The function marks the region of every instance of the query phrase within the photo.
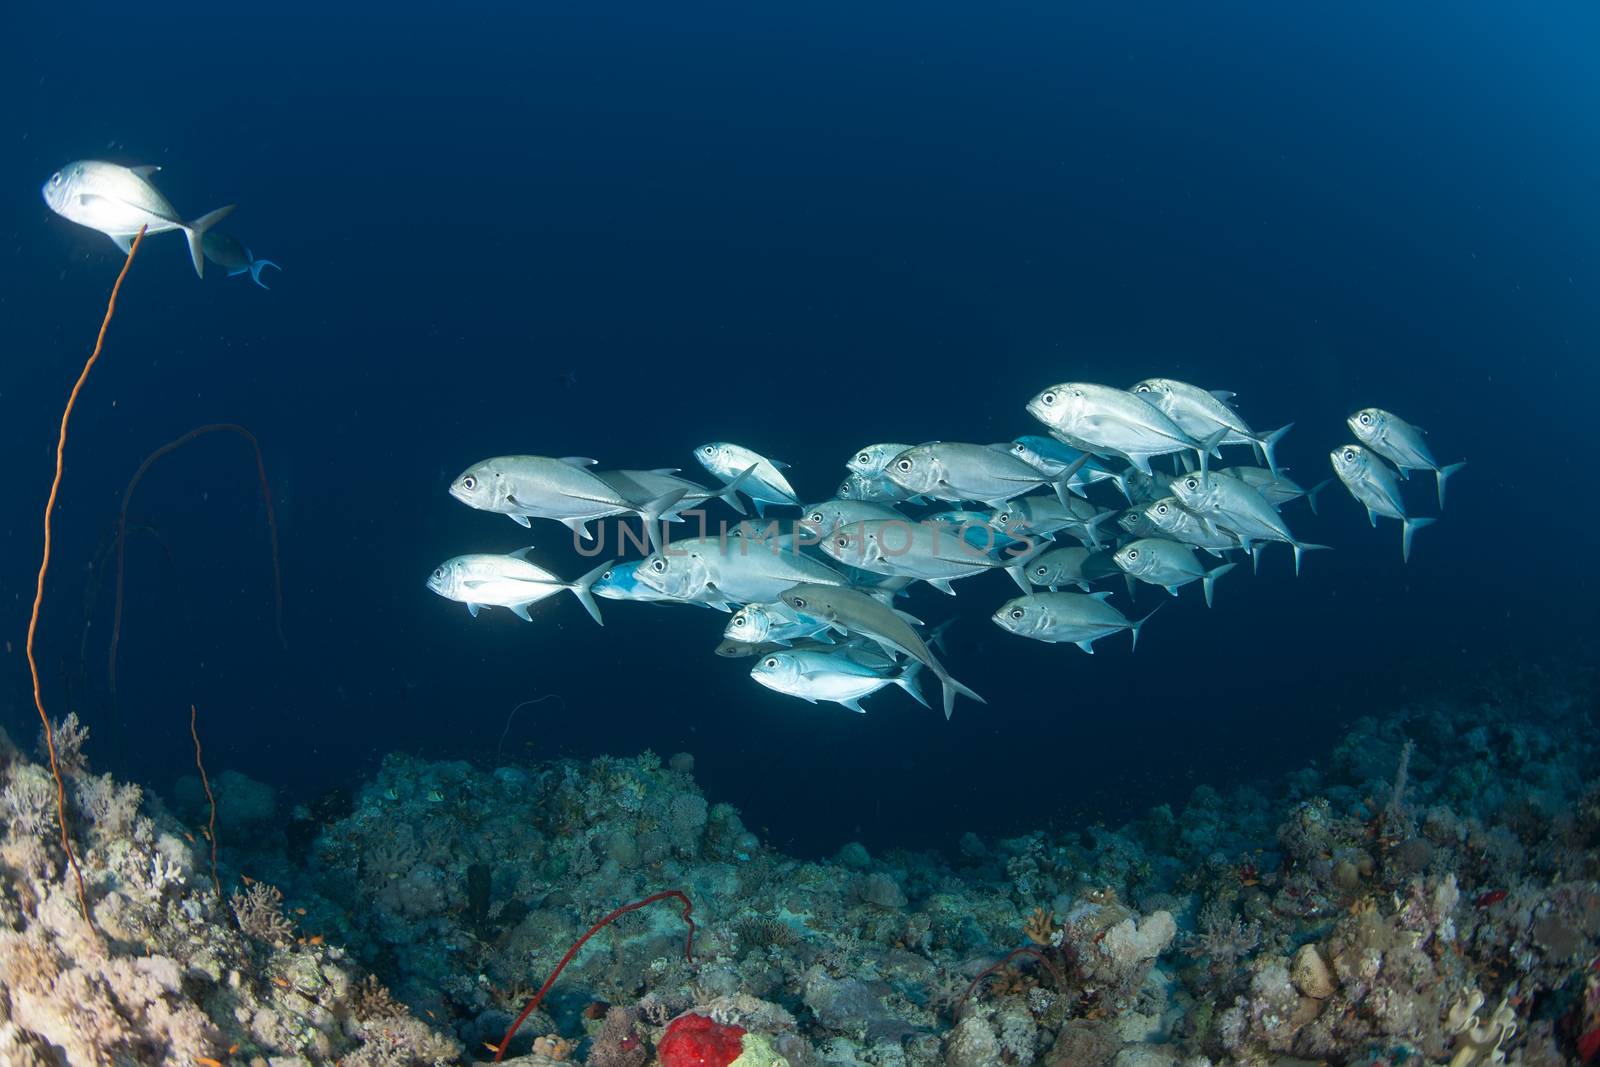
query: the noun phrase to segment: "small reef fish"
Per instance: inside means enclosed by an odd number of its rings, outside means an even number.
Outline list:
[[[612,564],[608,561],[575,581],[567,582],[527,559],[529,548],[505,555],[473,554],[454,557],[438,566],[427,579],[428,588],[442,597],[466,604],[471,615],[476,617],[481,607],[504,607],[525,621],[532,621],[526,608],[564,590],[572,592],[597,623],[604,625],[598,607],[591,595],[591,587]]]
[[[1187,383],[1167,378],[1150,378],[1138,383],[1129,391],[1144,398],[1166,414],[1182,429],[1197,440],[1209,439],[1220,429],[1226,431],[1219,441],[1220,445],[1251,445],[1258,449],[1272,471],[1277,471],[1274,447],[1292,427],[1292,422],[1264,436],[1253,431],[1229,403],[1236,394],[1226,391],[1208,391]]]
[[[710,472],[726,480],[743,477],[741,489],[752,501],[758,514],[764,514],[764,506],[769,503],[785,504],[798,506],[800,502],[792,487],[780,471],[788,465],[768,458],[745,447],[727,442],[712,442],[699,446],[694,452],[696,459]]]
[[[1026,410],[1041,422],[1061,441],[1087,452],[1124,458],[1144,474],[1151,474],[1151,457],[1192,450],[1198,454],[1201,470],[1208,470],[1208,459],[1229,431],[1221,427],[1206,440],[1194,438],[1151,402],[1133,393],[1091,383],[1065,382],[1042,390],[1027,403]]]
[[[940,681],[943,687],[943,710],[947,720],[952,716],[955,695],[959,693],[979,703],[987,703],[982,697],[952,677],[933,655],[912,624],[917,621],[869,595],[850,589],[802,583],[784,592],[780,598],[791,608],[824,618],[841,630],[871,639],[889,650],[909,656],[926,666]]]
[[[226,270],[229,277],[248,273],[256,284],[263,289],[271,289],[262,281],[261,270],[267,266],[278,270],[282,269],[276,262],[254,256],[251,250],[234,237],[220,231],[212,230],[204,234],[202,241],[202,250],[207,259]]]
[[[56,171],[42,186],[42,195],[52,211],[68,220],[108,235],[126,255],[130,250],[133,239],[143,228],[148,235],[180,230],[186,235],[196,275],[203,277],[204,263],[203,240],[208,230],[231,212],[235,205],[226,205],[185,223],[149,179],[161,168],[154,165],[131,167],[95,160],[78,160]]]
[[[582,457],[553,458],[538,456],[516,455],[490,458],[467,469],[451,483],[449,494],[474,509],[505,514],[526,528],[533,517],[549,518],[563,523],[589,541],[593,538],[585,523],[590,520],[632,513],[642,517],[652,544],[659,544],[659,526],[664,517],[669,516],[684,494],[677,488],[652,501],[640,502],[629,499],[588,469],[595,461]]]
[[[1403,477],[1409,477],[1410,470],[1430,470],[1435,473],[1440,511],[1445,507],[1445,489],[1447,479],[1466,465],[1464,461],[1441,467],[1434,458],[1422,430],[1393,414],[1378,408],[1365,408],[1348,417],[1347,424],[1360,441],[1375,453],[1393,463]]]
[[[1415,531],[1438,520],[1431,517],[1408,517],[1396,473],[1375,455],[1359,445],[1347,444],[1329,454],[1336,475],[1357,501],[1366,507],[1371,525],[1376,528],[1379,515],[1400,520],[1402,524],[1402,560],[1408,563]]]
[[[924,664],[914,659],[904,665],[886,668],[870,665],[858,659],[851,648],[832,651],[792,650],[772,652],[759,659],[751,671],[751,678],[769,689],[813,703],[820,700],[837,703],[855,712],[865,713],[859,700],[890,685],[898,685],[925,707],[927,703],[914,682]]]
[[[1238,564],[1229,562],[1208,570],[1199,563],[1192,548],[1172,541],[1160,539],[1140,539],[1123,546],[1114,552],[1115,563],[1128,575],[1146,583],[1164,588],[1175,598],[1181,587],[1197,580],[1201,582],[1207,607],[1213,606],[1214,585],[1217,579],[1234,569]]]
[[[1086,653],[1093,654],[1093,641],[1127,629],[1132,633],[1132,647],[1136,648],[1140,628],[1154,613],[1132,622],[1116,608],[1105,602],[1111,592],[1089,593],[1056,592],[1052,593],[1034,593],[1006,601],[991,618],[1002,629],[1014,634],[1049,643],[1074,643]]]

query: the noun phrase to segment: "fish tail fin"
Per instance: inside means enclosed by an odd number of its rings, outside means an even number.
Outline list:
[[[1466,462],[1462,461],[1435,470],[1439,505],[1442,512],[1445,505],[1445,495],[1446,481],[1450,476],[1466,466]]]
[[[203,278],[204,255],[202,245],[203,239],[207,231],[231,212],[235,206],[231,204],[207,213],[183,225],[183,230],[188,240],[190,252],[197,275]]]
[[[1419,529],[1437,521],[1437,517],[1416,517],[1402,519],[1402,540],[1403,562],[1409,562],[1414,533]]]
[[[1197,449],[1200,471],[1203,478],[1209,474],[1209,457],[1214,456],[1221,457],[1220,445],[1224,437],[1230,432],[1228,428],[1224,426],[1200,441]]]
[[[612,565],[616,560],[609,560],[572,582],[564,586],[575,595],[597,624],[604,625],[598,606],[592,595],[592,586]]]
[[[1291,422],[1270,433],[1259,439],[1257,443],[1271,471],[1276,475],[1278,470],[1275,458],[1275,447],[1285,434],[1295,425]]]
[[[677,489],[651,500],[633,509],[643,519],[648,538],[656,552],[661,550],[660,529],[663,519],[672,517],[674,507],[684,496],[687,490]]]
[[[1307,503],[1314,515],[1319,515],[1317,502],[1317,498],[1320,493],[1335,481],[1335,478],[1330,477],[1325,479],[1307,491],[1306,496]]]
[[[1320,550],[1331,550],[1331,546],[1307,543],[1295,541],[1291,543],[1294,552],[1295,568],[1296,577],[1300,576],[1302,555],[1305,551]]]
[[[1238,565],[1235,561],[1221,565],[1207,572],[1202,579],[1205,602],[1208,608],[1213,607],[1214,588],[1216,580],[1232,570]]]
[[[1070,500],[1073,488],[1073,479],[1085,465],[1091,457],[1089,453],[1085,452],[1060,472],[1053,484],[1058,499],[1064,507],[1070,507]]]
[[[281,271],[281,267],[273,261],[266,259],[252,259],[248,268],[255,283],[265,289],[271,289],[262,282],[261,274],[262,268],[271,267]]]
[[[741,515],[747,515],[748,511],[738,496],[739,491],[743,484],[757,469],[757,465],[752,464],[724,485],[717,495],[726,502]]]
[[[929,648],[941,651],[947,651],[944,641],[944,635],[956,622],[956,618],[951,618],[935,626],[929,633],[926,642]]]
[[[1137,647],[1138,638],[1143,625],[1161,609],[1162,605],[1158,604],[1156,608],[1130,625],[1132,641],[1130,651],[1135,651]]]
[[[920,704],[931,709],[917,682],[917,678],[923,667],[920,661],[912,660],[893,680],[894,684],[902,688]]]
[[[978,703],[988,703],[985,699],[959,681],[955,679],[942,669],[938,669],[937,674],[942,684],[942,704],[944,713],[947,720],[952,717],[955,698],[958,693]]]

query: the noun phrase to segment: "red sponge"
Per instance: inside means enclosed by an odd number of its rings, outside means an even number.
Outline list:
[[[656,1049],[662,1067],[727,1067],[742,1054],[742,1038],[746,1031],[741,1027],[719,1024],[708,1017],[696,1014],[686,1014],[671,1021]]]

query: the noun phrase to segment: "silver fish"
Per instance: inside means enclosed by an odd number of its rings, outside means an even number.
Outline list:
[[[1085,499],[1073,496],[1066,499],[1041,495],[1018,497],[995,510],[990,523],[993,528],[1014,538],[1052,538],[1055,533],[1065,531],[1073,534],[1090,547],[1097,549],[1103,546],[1100,531],[1117,517],[1115,511],[1100,509]]]
[[[1214,526],[1205,519],[1186,508],[1176,496],[1169,496],[1147,505],[1143,510],[1143,515],[1160,534],[1166,537],[1219,556],[1224,552],[1245,547],[1238,537]]]
[[[1294,424],[1288,424],[1269,434],[1262,435],[1254,432],[1228,402],[1235,395],[1226,391],[1207,391],[1187,383],[1167,378],[1150,378],[1133,385],[1131,392],[1144,397],[1165,413],[1185,431],[1197,440],[1204,440],[1214,435],[1219,428],[1226,431],[1219,445],[1251,445],[1259,450],[1272,470],[1277,470],[1274,452],[1275,446]]]
[[[1121,573],[1108,551],[1091,552],[1087,547],[1067,546],[1049,550],[1029,562],[1024,569],[1024,575],[1031,586],[1056,591],[1061,585],[1074,585],[1084,591],[1088,591],[1090,582]]]
[[[768,503],[799,505],[799,500],[792,487],[780,471],[788,465],[767,458],[745,447],[727,442],[712,442],[699,446],[694,452],[696,459],[709,471],[729,481],[744,474],[741,489],[753,502],[759,515],[764,513],[764,506]]]
[[[702,607],[713,608],[716,604],[695,600],[681,600],[649,587],[639,580],[637,572],[642,560],[634,560],[626,562],[617,563],[605,570],[594,583],[591,590],[595,596],[622,601],[672,603],[687,603]]]
[[[1317,496],[1335,480],[1331,477],[1323,480],[1309,490],[1302,487],[1280,469],[1275,472],[1265,468],[1250,466],[1237,466],[1219,469],[1217,473],[1225,474],[1236,478],[1260,492],[1265,499],[1276,508],[1280,509],[1292,501],[1304,498],[1313,514],[1318,514]]]
[[[937,500],[959,503],[973,501],[998,506],[1043,485],[1055,485],[1063,499],[1068,498],[1067,477],[1047,478],[1039,469],[1019,458],[989,446],[956,442],[936,442],[911,448],[895,456],[884,469],[885,475],[909,493]]]
[[[458,556],[446,561],[433,571],[427,581],[428,588],[442,597],[466,604],[471,615],[476,618],[481,607],[505,607],[525,621],[531,621],[528,607],[564,590],[572,592],[597,623],[603,625],[598,606],[591,595],[591,587],[612,566],[610,562],[602,564],[575,581],[567,582],[527,559],[530,548],[504,555],[474,554]]]
[[[991,618],[1002,630],[1047,643],[1073,643],[1087,653],[1093,654],[1093,641],[1126,629],[1132,632],[1133,647],[1136,648],[1140,628],[1154,612],[1134,622],[1106,602],[1110,592],[1091,593],[1052,592],[1031,594],[1006,601]]]
[[[900,486],[883,474],[865,475],[852,472],[839,486],[835,494],[837,499],[884,503],[907,502],[920,502],[921,498]]]
[[[204,263],[203,240],[207,231],[232,211],[235,205],[227,205],[186,223],[148,179],[161,168],[156,165],[129,167],[98,160],[82,160],[69,163],[43,183],[42,194],[51,210],[73,222],[106,234],[125,254],[130,251],[133,238],[143,229],[150,235],[177,230],[186,234],[196,275],[203,277]]]
[[[969,542],[961,530],[939,522],[916,522],[906,519],[861,521],[840,527],[820,543],[820,549],[836,562],[882,574],[903,576],[922,580],[948,595],[955,595],[950,582],[995,570],[1007,570],[1020,587],[1027,588],[1021,572],[1030,557],[1043,549],[1025,541],[1023,550],[1010,549],[998,558],[988,552],[994,546]],[[1001,536],[979,522],[973,528],[994,538]]]
[[[1130,392],[1089,383],[1067,382],[1046,388],[1029,401],[1025,408],[1051,430],[1052,434],[1073,447],[1103,455],[1121,456],[1145,474],[1151,474],[1150,457],[1188,450],[1197,451],[1202,471],[1208,469],[1208,458],[1228,431],[1223,427],[1206,440],[1195,439],[1152,403]]]
[[[713,596],[731,604],[746,604],[776,600],[781,592],[799,583],[846,585],[848,578],[824,564],[777,543],[748,538],[710,536],[671,542],[645,560],[637,572],[645,585],[681,599],[702,599]]]
[[[856,499],[835,498],[818,504],[806,506],[799,521],[813,541],[819,541],[832,533],[841,526],[865,520],[904,520],[904,516],[889,505]]]
[[[1133,541],[1114,552],[1115,562],[1125,573],[1146,583],[1164,588],[1174,597],[1178,595],[1179,588],[1197,580],[1201,582],[1207,607],[1212,607],[1215,581],[1236,567],[1236,563],[1224,563],[1208,571],[1198,562],[1191,547],[1168,540],[1147,538]]]
[[[582,457],[501,456],[471,466],[451,483],[449,494],[472,508],[507,515],[526,528],[533,517],[549,518],[563,523],[587,540],[592,538],[586,524],[589,520],[630,513],[642,516],[652,543],[659,544],[659,524],[682,498],[683,490],[674,490],[655,500],[641,503],[629,499],[588,469],[595,461]]]
[[[780,598],[792,608],[826,619],[842,630],[868,638],[890,650],[909,656],[926,666],[941,682],[943,689],[943,709],[947,719],[952,716],[955,697],[958,693],[980,703],[987,703],[983,698],[953,678],[934,656],[911,623],[916,621],[868,595],[855,590],[819,585],[804,584],[785,591]]]
[[[900,686],[926,708],[927,702],[916,686],[915,679],[924,664],[913,659],[901,667],[882,668],[868,665],[856,657],[850,649],[833,651],[789,650],[771,652],[762,657],[751,670],[751,677],[760,684],[775,691],[814,703],[820,700],[834,702],[856,712],[865,712],[859,700],[890,685]]]
[[[683,494],[672,510],[677,513],[697,508],[713,498],[720,498],[741,515],[749,514],[738,496],[739,489],[750,470],[748,469],[717,490],[709,489],[689,479],[680,477],[677,468],[659,468],[644,470],[625,469],[595,471],[596,476],[617,490],[621,495],[637,504],[645,505],[676,490],[681,490]]]
[[[1261,494],[1236,478],[1215,473],[1192,473],[1175,478],[1172,483],[1173,492],[1186,508],[1199,515],[1212,525],[1233,533],[1246,548],[1256,541],[1281,541],[1292,546],[1294,553],[1296,574],[1299,574],[1303,553],[1308,550],[1325,550],[1328,546],[1305,543],[1295,538],[1280,515]]]
[[[1434,458],[1421,429],[1386,411],[1376,408],[1365,408],[1348,417],[1347,424],[1361,442],[1374,452],[1393,463],[1400,471],[1402,477],[1408,477],[1411,470],[1427,469],[1435,472],[1439,505],[1442,512],[1445,504],[1445,487],[1447,479],[1466,465],[1464,461],[1441,467]]]
[[[779,600],[747,604],[733,613],[724,629],[724,638],[746,642],[774,642],[785,645],[804,638],[817,638],[826,643],[832,642],[825,636],[831,627],[828,622],[790,607]]]
[[[847,468],[854,473],[869,476],[881,473],[885,465],[895,456],[914,446],[898,443],[879,443],[863,447],[846,462]]]
[[[1415,531],[1438,520],[1430,517],[1407,517],[1397,475],[1383,461],[1360,445],[1348,444],[1330,452],[1330,459],[1337,476],[1355,499],[1366,507],[1371,525],[1376,528],[1379,515],[1402,521],[1402,559],[1408,563]]]

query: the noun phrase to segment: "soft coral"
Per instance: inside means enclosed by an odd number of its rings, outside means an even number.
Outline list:
[[[662,1067],[727,1067],[742,1054],[742,1039],[746,1031],[738,1026],[720,1024],[708,1017],[696,1014],[686,1014],[672,1020],[656,1049]]]

